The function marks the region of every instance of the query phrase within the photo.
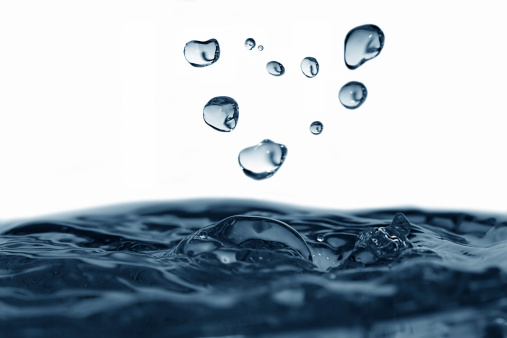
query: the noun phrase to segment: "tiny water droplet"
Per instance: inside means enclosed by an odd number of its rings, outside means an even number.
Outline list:
[[[238,159],[240,165],[243,169],[243,172],[249,177],[253,179],[260,180],[268,178],[275,174],[284,162],[287,155],[287,149],[284,145],[276,143],[268,139],[265,139],[257,145],[245,148],[240,153]]]
[[[322,242],[324,239],[325,238],[323,234],[319,234],[317,237],[317,241],[320,242]]]
[[[184,52],[185,59],[194,67],[205,67],[213,64],[219,59],[220,53],[219,42],[215,39],[211,39],[203,42],[195,40],[190,41],[185,45]]]
[[[273,75],[274,76],[280,76],[284,74],[285,73],[285,69],[283,65],[280,63],[276,61],[272,61],[267,63],[266,68],[269,74]]]
[[[365,86],[359,82],[353,81],[344,85],[341,89],[339,93],[339,99],[343,106],[349,109],[355,109],[359,107],[363,104],[366,99],[367,95],[367,90]]]
[[[210,126],[216,130],[224,132],[229,132],[233,130],[236,126],[238,121],[239,113],[239,108],[237,102],[232,98],[225,96],[219,96],[211,99],[205,106],[203,110],[203,117],[205,122]]]
[[[323,124],[319,121],[315,121],[310,125],[310,129],[311,133],[315,135],[319,135],[323,130]]]
[[[245,43],[245,47],[249,50],[251,50],[255,47],[256,43],[254,39],[253,38],[250,38],[246,39]]]
[[[356,69],[369,60],[373,59],[380,54],[384,44],[384,35],[381,29],[377,26],[368,24],[354,28],[347,34],[345,39],[344,56],[346,66],[350,69]]]
[[[316,59],[312,57],[307,57],[302,60],[301,64],[301,68],[302,72],[306,77],[311,78],[315,77],[318,74],[319,70],[319,65]]]
[[[199,238],[202,239],[207,239],[208,235],[206,231],[203,231],[199,233]]]
[[[264,49],[263,45],[259,45],[258,48],[259,51],[263,51]]]

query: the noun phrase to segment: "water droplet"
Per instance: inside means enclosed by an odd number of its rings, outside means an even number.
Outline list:
[[[201,231],[203,232],[199,232],[199,238],[202,239],[206,239],[208,236],[206,231]]]
[[[310,129],[311,133],[315,135],[319,135],[323,130],[323,124],[319,121],[315,121],[310,125]]]
[[[254,39],[253,38],[250,38],[246,39],[245,43],[245,47],[249,50],[251,50],[255,47],[256,43]]]
[[[285,73],[285,69],[283,65],[280,63],[276,61],[272,61],[267,63],[266,68],[269,74],[273,75],[274,76],[280,76],[284,74]]]
[[[307,57],[302,60],[301,65],[301,69],[304,75],[309,78],[313,78],[314,77],[318,74],[319,70],[319,65],[316,59],[312,57]]]
[[[318,242],[322,242],[324,240],[325,236],[323,234],[319,234],[317,237],[317,240]]]
[[[284,145],[276,143],[268,139],[265,139],[257,145],[246,148],[241,151],[238,158],[239,163],[242,168],[244,173],[249,177],[253,179],[260,180],[268,178],[275,174],[284,162],[287,155],[287,149]]]
[[[349,109],[355,109],[359,107],[363,104],[366,99],[367,95],[367,90],[365,86],[359,82],[353,81],[344,85],[341,89],[339,93],[339,99],[343,106]]]
[[[374,25],[363,25],[353,29],[347,34],[345,39],[344,56],[346,66],[350,69],[356,69],[369,60],[374,58],[381,53],[384,43],[384,35],[381,29]]]
[[[185,46],[184,51],[184,55],[186,59],[192,66],[197,67],[205,67],[210,65],[214,63],[219,59],[220,53],[219,42],[215,39],[211,39],[203,42],[195,40],[188,42]]]
[[[239,108],[237,102],[233,99],[229,97],[225,96],[219,96],[212,99],[206,104],[203,110],[203,117],[205,122],[210,126],[215,129],[219,131],[225,132],[229,132],[233,130],[236,126],[238,121],[239,113]]]
[[[263,51],[264,49],[263,45],[259,45],[258,48],[259,51]]]

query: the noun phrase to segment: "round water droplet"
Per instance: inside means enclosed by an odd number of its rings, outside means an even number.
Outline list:
[[[317,237],[317,241],[320,242],[322,242],[324,239],[325,238],[323,234],[319,234]]]
[[[263,51],[264,48],[263,45],[259,45],[258,48],[259,51]]]
[[[257,145],[243,149],[240,153],[238,159],[240,165],[243,169],[243,172],[249,177],[253,179],[260,180],[268,178],[275,174],[284,162],[287,154],[287,149],[284,145],[276,143],[268,139],[266,139]]]
[[[206,231],[202,231],[198,233],[200,239],[206,239],[208,236]]]
[[[359,107],[363,104],[366,99],[367,95],[367,90],[365,86],[359,82],[353,81],[344,85],[341,89],[339,93],[339,99],[343,106],[349,109],[355,109]]]
[[[280,76],[284,74],[285,73],[285,69],[283,65],[280,63],[276,61],[272,61],[267,63],[266,68],[269,74],[273,75],[274,76]]]
[[[315,77],[318,74],[319,70],[319,65],[316,59],[312,57],[307,57],[302,60],[301,64],[301,68],[302,72],[306,77],[311,78]]]
[[[220,96],[212,99],[206,104],[203,110],[203,117],[205,122],[210,126],[215,129],[219,131],[225,132],[229,132],[233,130],[236,126],[238,121],[239,113],[239,108],[237,102],[233,99],[229,97],[225,96]]]
[[[381,29],[374,25],[363,25],[353,29],[347,34],[345,39],[344,56],[346,66],[350,69],[356,69],[369,60],[373,59],[380,54],[384,44],[384,35]]]
[[[219,59],[220,53],[219,42],[215,39],[211,39],[203,42],[195,40],[188,42],[185,46],[184,51],[184,55],[186,59],[192,66],[197,67],[205,67],[210,65],[214,63]]]
[[[249,50],[251,50],[255,47],[256,43],[254,39],[253,38],[250,38],[246,39],[245,43],[245,47]]]
[[[311,133],[315,135],[319,135],[323,130],[323,124],[319,121],[315,121],[310,125],[310,129]]]

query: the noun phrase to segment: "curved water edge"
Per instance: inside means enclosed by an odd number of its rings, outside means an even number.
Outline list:
[[[305,208],[267,202],[240,200],[211,199],[124,205],[33,219],[0,223],[0,328],[13,336],[75,334],[77,327],[83,336],[103,332],[115,334],[141,335],[147,332],[164,336],[290,334],[296,332],[321,335],[341,333],[350,336],[422,336],[430,333],[435,337],[472,332],[474,336],[502,337],[507,331],[507,216],[482,213],[429,211],[415,209],[355,211],[348,212]]]

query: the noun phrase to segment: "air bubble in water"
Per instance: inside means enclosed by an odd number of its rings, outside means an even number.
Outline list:
[[[374,25],[364,25],[352,29],[345,37],[344,58],[346,66],[350,69],[356,69],[369,60],[373,59],[380,54],[384,44],[384,35],[381,29]]]
[[[241,151],[238,158],[239,163],[242,168],[244,173],[249,177],[253,179],[260,180],[268,178],[274,175],[279,169],[284,162],[287,155],[287,149],[284,145],[276,143],[268,139],[265,139],[257,145],[246,148]]]
[[[323,234],[319,234],[317,237],[317,241],[319,242],[323,242],[324,238],[325,238]]]
[[[307,57],[302,60],[301,64],[301,68],[302,72],[306,77],[311,78],[315,77],[318,74],[319,70],[319,65],[316,59],[312,57]]]
[[[349,109],[355,109],[359,107],[363,104],[366,99],[367,95],[367,90],[365,86],[359,82],[353,81],[344,85],[341,89],[339,93],[339,99],[343,106]]]
[[[229,132],[233,130],[236,126],[238,121],[239,112],[239,108],[237,102],[233,99],[229,97],[225,96],[220,96],[212,99],[206,104],[203,110],[203,117],[205,122],[210,126],[215,129],[219,131],[225,132]]]
[[[253,38],[250,38],[246,39],[245,43],[245,47],[249,50],[251,50],[255,47],[256,43],[254,39]]]
[[[318,135],[322,132],[323,128],[323,124],[319,121],[314,121],[310,126],[310,130],[312,134],[317,135]]]
[[[259,45],[258,48],[259,51],[263,51],[264,48],[263,45]]]
[[[276,61],[269,61],[266,66],[266,71],[267,69],[268,73],[274,76],[280,76],[284,74],[285,73],[285,69],[283,65],[280,63]]]
[[[184,55],[186,59],[192,66],[197,67],[205,67],[213,64],[219,59],[220,53],[219,42],[215,39],[211,39],[203,42],[195,40],[188,42],[185,46],[184,51]]]

